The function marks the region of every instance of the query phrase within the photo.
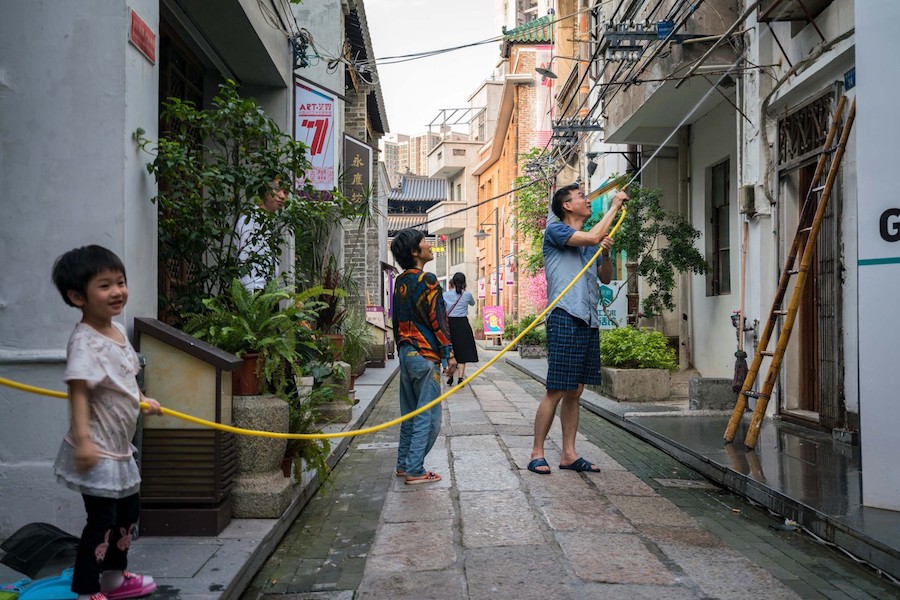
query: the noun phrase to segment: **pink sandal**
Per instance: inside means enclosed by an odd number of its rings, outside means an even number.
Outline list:
[[[152,577],[133,574],[127,571],[123,573],[124,581],[118,588],[104,593],[105,597],[109,600],[122,600],[132,598],[138,598],[146,596],[150,594],[155,590],[157,586]]]

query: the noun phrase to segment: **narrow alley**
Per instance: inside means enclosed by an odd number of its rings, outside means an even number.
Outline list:
[[[547,448],[547,460],[554,468],[550,477],[528,473],[533,416],[544,389],[538,382],[501,361],[445,403],[442,434],[425,463],[445,478],[431,486],[407,486],[393,475],[397,432],[394,428],[356,438],[332,475],[331,483],[309,503],[242,597],[247,600],[351,599],[614,598],[642,599],[735,598],[900,598],[900,588],[800,531],[783,531],[781,519],[716,486],[662,452],[583,409],[577,445],[580,454],[604,468],[598,475],[557,470],[561,432],[556,421]],[[398,416],[396,378],[367,421],[371,426]]]

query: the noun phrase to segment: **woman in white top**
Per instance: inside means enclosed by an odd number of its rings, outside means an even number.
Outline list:
[[[451,338],[455,357],[457,361],[458,385],[465,379],[465,371],[466,363],[478,362],[478,356],[473,333],[468,318],[468,306],[475,306],[475,300],[471,293],[466,290],[466,279],[464,273],[458,272],[452,277],[450,284],[451,288],[442,295],[447,307]],[[452,385],[454,377],[450,376],[447,381],[448,385]]]

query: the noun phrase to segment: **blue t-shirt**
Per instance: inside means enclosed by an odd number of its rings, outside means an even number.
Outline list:
[[[576,230],[562,221],[548,223],[544,233],[543,250],[548,302],[554,300],[578,274],[598,250],[598,246],[567,246],[566,243]],[[603,259],[601,255],[593,268],[588,269],[584,275],[566,294],[556,306],[564,310],[571,315],[584,321],[592,328],[599,327],[598,309],[599,297],[599,283],[596,269]]]
[[[448,317],[468,317],[468,306],[476,303],[474,298],[468,290],[464,290],[461,298],[454,288],[443,293],[444,302],[448,311]]]

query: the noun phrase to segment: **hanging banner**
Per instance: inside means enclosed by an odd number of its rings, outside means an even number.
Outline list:
[[[626,280],[613,280],[608,284],[599,283],[600,292],[598,308],[599,324],[599,329],[613,329],[619,326],[624,326],[627,322],[627,296],[623,288]]]
[[[344,195],[350,199],[355,205],[361,204],[367,194],[372,190],[372,169],[373,151],[372,147],[345,133],[343,148],[343,158],[342,187]]]
[[[535,120],[534,125],[535,145],[539,147],[547,146],[552,136],[552,123],[554,115],[555,100],[554,91],[554,79],[535,74],[540,78],[540,86],[535,88]],[[553,46],[549,45],[536,45],[535,50],[535,64],[545,68],[558,69],[559,62],[551,65]]]
[[[478,293],[477,297],[480,301],[486,299],[486,285],[485,278],[478,278]]]
[[[505,327],[503,307],[499,306],[485,306],[483,312],[484,333],[486,336],[493,335],[501,336]]]
[[[497,284],[497,272],[493,271],[490,275],[490,293],[493,297],[498,293]],[[503,281],[501,276],[500,286],[499,291],[503,291]]]
[[[308,155],[311,165],[305,176],[315,189],[322,191],[331,190],[336,186],[335,153],[335,114],[336,100],[333,96],[310,84],[296,80],[294,91],[294,138],[306,144],[309,149]]]
[[[506,285],[510,285],[510,286],[515,284],[515,263],[514,256],[512,254],[505,256],[505,279]]]

